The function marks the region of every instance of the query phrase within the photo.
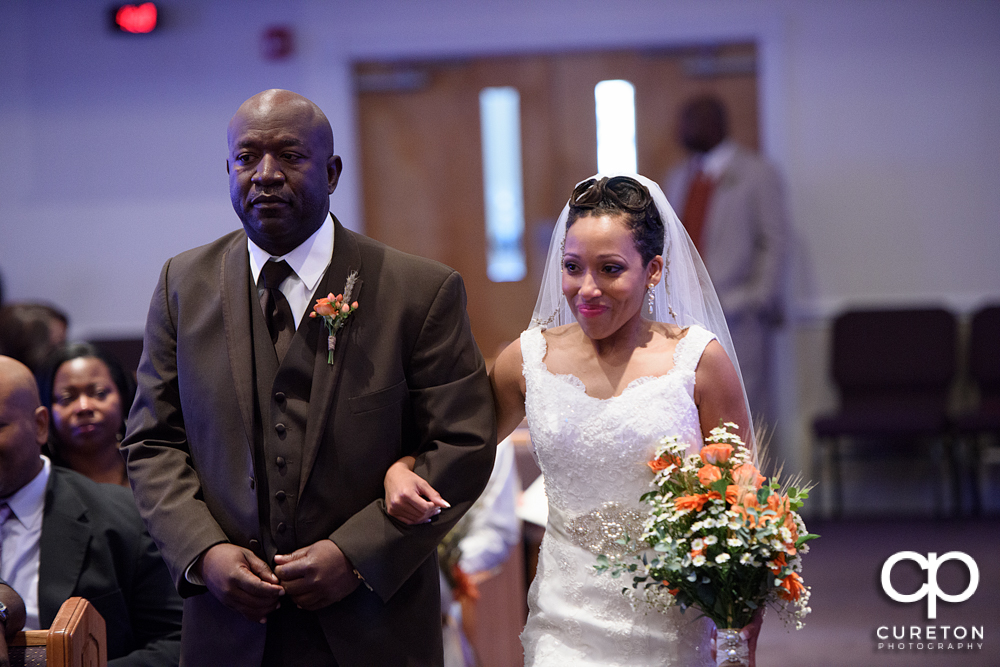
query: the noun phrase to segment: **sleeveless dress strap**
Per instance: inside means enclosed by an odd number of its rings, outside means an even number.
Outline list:
[[[716,340],[716,336],[700,326],[691,325],[686,334],[677,344],[674,355],[675,368],[681,372],[694,373],[705,349],[712,340]]]
[[[540,329],[538,328],[532,328],[522,332],[520,336],[521,349],[523,364],[523,372],[533,371],[541,369],[546,350],[546,342]]]

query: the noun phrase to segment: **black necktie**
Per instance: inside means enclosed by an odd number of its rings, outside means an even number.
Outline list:
[[[265,265],[260,275],[258,285],[263,291],[260,296],[260,301],[266,323],[280,363],[288,349],[295,331],[294,319],[288,301],[278,287],[293,271],[285,261],[276,262],[269,260]]]

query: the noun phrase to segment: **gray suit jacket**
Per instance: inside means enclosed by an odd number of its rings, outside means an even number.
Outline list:
[[[343,600],[316,613],[339,664],[434,664],[440,661],[441,642],[436,544],[479,495],[490,474],[495,446],[495,417],[485,365],[471,334],[460,275],[445,266],[396,251],[335,223],[335,253],[316,294],[342,293],[349,271],[359,271],[358,309],[338,333],[334,365],[327,365],[325,329],[319,319],[303,318],[288,354],[314,353],[311,370],[298,377],[300,394],[309,397],[292,522],[298,548],[328,537],[338,545],[374,590],[360,587]],[[151,302],[138,376],[138,390],[123,448],[139,508],[185,600],[183,656],[200,664],[260,664],[266,627],[246,620],[185,579],[184,570],[211,545],[226,541],[255,550],[267,560],[274,556],[262,549],[254,464],[256,381],[252,338],[257,297],[251,281],[245,234],[239,231],[171,259],[165,265]],[[406,453],[417,456],[417,470],[453,505],[427,525],[408,527],[389,517],[384,511],[384,475],[389,465]]]
[[[46,492],[40,544],[39,597],[39,625],[44,628],[50,627],[62,603],[74,596],[85,597],[105,619],[109,664],[115,667],[166,667],[179,664],[182,603],[173,586],[168,572],[138,514],[131,492],[115,485],[98,484],[69,469],[53,465]]]
[[[774,319],[781,317],[781,295],[783,284],[786,252],[790,231],[780,179],[774,168],[760,157],[740,147],[715,186],[702,231],[701,253],[728,319],[748,314]],[[665,193],[679,215],[683,213],[693,171],[690,159],[671,171],[667,179]]]

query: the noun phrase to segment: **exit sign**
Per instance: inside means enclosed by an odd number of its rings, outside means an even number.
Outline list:
[[[157,28],[160,19],[158,8],[154,2],[144,2],[146,3],[129,4],[114,6],[109,11],[113,30],[124,33],[133,34],[148,34]]]

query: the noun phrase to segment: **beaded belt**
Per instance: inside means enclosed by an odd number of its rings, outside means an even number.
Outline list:
[[[597,555],[605,555],[611,558],[618,558],[641,551],[647,547],[640,537],[643,532],[644,516],[634,509],[629,509],[616,502],[605,502],[599,508],[584,514],[569,518],[562,512],[550,504],[548,518],[548,528],[579,547]],[[630,540],[627,545],[617,542],[627,536]]]

